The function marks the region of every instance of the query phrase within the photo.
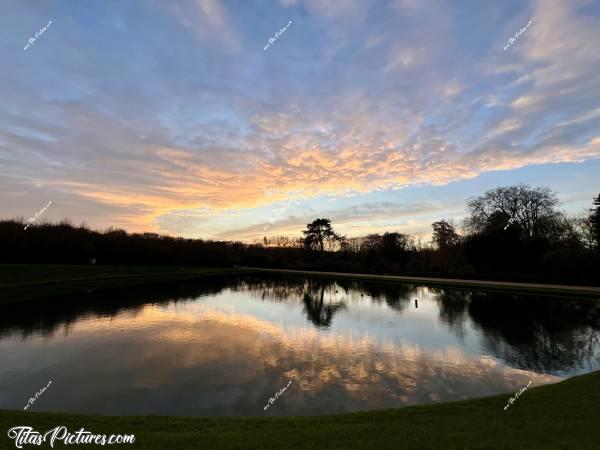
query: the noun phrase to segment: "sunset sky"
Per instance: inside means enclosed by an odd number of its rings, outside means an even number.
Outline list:
[[[505,1],[457,0],[233,0],[45,1],[3,0],[0,21],[0,219],[29,218],[52,201],[42,218],[54,221],[65,218],[101,231],[112,225],[133,232],[154,232],[187,237],[250,241],[273,235],[299,236],[306,223],[318,217],[329,217],[337,231],[348,236],[387,231],[429,234],[433,220],[465,217],[465,200],[494,187],[519,183],[549,187],[557,192],[563,210],[574,215],[589,207],[600,189],[600,1],[574,0]],[[506,49],[507,42],[532,20],[531,25]],[[267,48],[270,38],[287,25],[287,29]],[[28,40],[47,25],[26,51]]]

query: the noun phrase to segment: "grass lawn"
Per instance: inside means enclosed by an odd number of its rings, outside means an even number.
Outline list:
[[[60,425],[66,426],[71,433],[82,428],[95,434],[135,434],[137,448],[158,449],[206,448],[213,449],[271,448],[308,449],[336,448],[447,449],[600,449],[600,371],[591,374],[575,377],[560,383],[527,389],[508,410],[504,410],[507,400],[515,393],[453,403],[407,407],[399,409],[329,416],[270,418],[196,418],[149,416],[114,417],[110,416],[93,416],[23,411],[0,411],[0,426],[4,430],[0,439],[0,448],[14,448],[14,440],[7,438],[7,430],[13,426],[26,425],[42,433]],[[40,448],[49,448],[47,443]]]

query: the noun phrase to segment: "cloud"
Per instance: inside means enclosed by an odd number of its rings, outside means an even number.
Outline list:
[[[451,80],[446,86],[444,86],[441,92],[442,96],[446,98],[452,98],[458,95],[462,92],[464,91],[464,85],[463,85],[455,80]]]
[[[388,57],[388,62],[383,72],[388,72],[398,68],[405,68],[413,66],[423,65],[427,60],[427,53],[425,48],[413,48],[407,47],[403,44],[397,46],[390,51]]]
[[[391,4],[392,9],[402,15],[410,15],[416,13],[419,9],[420,5],[426,3],[425,0],[394,0]]]
[[[512,169],[532,164],[567,161],[578,161],[600,156],[597,140],[592,139],[585,145],[569,145],[536,148],[526,152],[494,140],[474,151],[461,155],[456,147],[433,130],[421,130],[417,137],[410,138],[408,131],[367,113],[375,106],[364,97],[357,109],[357,102],[349,102],[356,109],[352,113],[342,104],[332,111],[332,122],[324,123],[318,115],[313,116],[305,111],[274,115],[266,112],[255,118],[253,134],[247,142],[254,151],[246,152],[221,146],[209,151],[180,147],[158,147],[144,143],[131,132],[102,116],[94,118],[104,139],[97,140],[94,145],[105,145],[109,148],[127,148],[127,152],[111,151],[95,159],[93,172],[88,171],[75,154],[71,155],[72,160],[59,165],[53,180],[35,171],[35,155],[31,155],[31,178],[42,176],[46,184],[112,208],[135,208],[137,216],[136,228],[151,228],[160,223],[164,232],[169,230],[169,218],[176,214],[193,215],[198,208],[204,208],[208,215],[217,216],[226,212],[240,214],[247,210],[283,200],[287,192],[303,190],[305,200],[325,194],[345,195],[351,192],[369,193],[375,190],[422,184],[442,185],[456,180],[472,178],[486,171]],[[339,221],[354,219],[360,222],[362,215],[358,209],[331,214]],[[86,154],[94,150],[82,135],[68,138]],[[508,119],[507,124],[495,133],[499,135],[518,127],[517,123]],[[382,204],[364,208],[365,215],[376,217]],[[272,227],[287,225],[285,220],[278,220]],[[24,143],[24,138],[5,136],[10,139]],[[331,136],[335,136],[335,146],[329,150]],[[402,211],[391,209],[393,215],[400,215]],[[269,196],[264,193],[269,190],[278,194]],[[272,130],[279,130],[279,135],[271,136]],[[266,151],[259,151],[259,141]],[[122,221],[129,223],[129,213]],[[290,213],[299,214],[290,207]]]
[[[522,128],[522,124],[517,118],[513,117],[508,117],[499,123],[488,133],[488,137],[492,138],[501,135],[503,135],[509,132],[521,129]]]
[[[215,238],[232,238],[249,241],[264,236],[286,235],[291,236],[301,236],[301,231],[305,225],[316,217],[325,216],[331,219],[337,229],[345,233],[350,232],[371,233],[389,231],[389,225],[381,225],[390,221],[396,223],[400,221],[406,222],[402,228],[405,231],[410,231],[415,218],[450,210],[455,210],[458,205],[454,204],[450,205],[439,202],[425,201],[418,203],[379,202],[362,202],[356,205],[329,210],[325,212],[310,206],[309,201],[299,198],[294,201],[286,212],[274,220],[267,220],[263,223],[233,228],[217,234]],[[431,221],[427,218],[423,223],[428,227]],[[267,223],[271,225],[268,230],[264,230]]]
[[[191,30],[201,41],[215,45],[219,44],[224,45],[226,49],[236,52],[242,50],[241,40],[235,30],[235,25],[228,16],[222,2],[218,0],[184,0],[180,2],[168,3],[166,6],[185,27]]]
[[[600,39],[600,18],[576,13],[578,8],[590,2],[571,2],[563,0],[536,1],[534,14],[537,19],[520,38],[517,47],[523,60],[519,68],[523,72],[527,71],[527,77],[531,84],[531,90],[513,101],[512,107],[516,109],[537,110],[553,105],[565,100],[572,106],[576,100],[581,100],[584,106],[600,100],[600,81],[597,76],[598,65],[600,61],[600,57],[593,43]]]
[[[356,22],[361,22],[365,20],[373,0],[338,0],[334,2],[326,0],[304,0],[304,6],[309,13],[320,17],[331,19],[345,19]]]
[[[32,60],[8,59],[8,76],[0,80],[0,95],[10,107],[0,112],[0,187],[10,201],[6,214],[26,215],[37,208],[40,185],[54,202],[53,209],[76,219],[92,217],[95,224],[111,224],[137,230],[200,234],[210,228],[226,237],[228,230],[262,230],[269,217],[264,208],[284,200],[288,193],[302,190],[306,202],[325,196],[365,195],[413,186],[440,185],[476,177],[486,172],[541,164],[591,160],[599,157],[600,58],[593,46],[600,38],[600,18],[584,9],[591,3],[551,0],[533,3],[533,9],[513,12],[506,18],[504,9],[492,7],[474,16],[470,9],[443,2],[393,2],[382,8],[372,2],[299,0],[268,12],[278,21],[286,6],[297,7],[307,14],[297,30],[308,39],[288,40],[284,51],[263,56],[264,34],[244,4],[237,10],[215,0],[189,0],[167,4],[155,1],[141,11],[144,21],[127,16],[130,33],[140,33],[139,42],[101,35],[93,49],[95,58],[86,58],[86,47],[67,42],[48,67]],[[270,227],[269,232],[305,221],[307,211],[291,209]],[[363,212],[336,206],[327,210],[350,226],[353,216],[362,226]],[[500,44],[535,15],[536,20],[506,53]],[[145,21],[150,21],[158,34],[169,31],[169,40],[151,35]],[[364,209],[384,223],[388,218],[384,210]],[[479,26],[467,29],[460,24],[476,17]],[[256,51],[242,49],[248,41],[259,42]],[[403,218],[403,212],[390,206],[390,213]],[[61,33],[71,33],[68,23]]]

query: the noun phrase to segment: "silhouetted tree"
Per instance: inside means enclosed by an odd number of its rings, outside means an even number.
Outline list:
[[[454,244],[458,241],[458,236],[456,233],[452,224],[443,219],[443,220],[432,223],[433,233],[432,238],[435,244],[441,249],[446,248]]]
[[[396,232],[385,232],[382,238],[382,248],[384,256],[391,258],[397,258],[404,253],[408,251],[412,248],[414,248],[414,244],[411,239],[408,235]]]
[[[341,251],[345,253],[351,254],[355,254],[359,253],[363,242],[365,238],[361,237],[355,237],[351,238],[347,238],[341,242]]]
[[[379,252],[382,248],[382,236],[379,234],[370,234],[364,237],[363,236],[360,246],[360,252]]]
[[[499,187],[488,191],[482,196],[469,199],[467,204],[470,214],[465,223],[472,232],[483,232],[496,220],[501,217],[506,220],[504,226],[514,223],[518,224],[527,238],[544,237],[548,231],[556,221],[557,213],[553,208],[559,203],[555,194],[547,188],[531,188],[523,183],[516,186]]]
[[[593,203],[595,207],[591,209],[590,219],[592,231],[592,235],[595,242],[596,249],[600,251],[600,194],[594,199]]]
[[[592,249],[596,247],[596,239],[594,233],[594,226],[592,220],[592,215],[590,215],[589,211],[585,213],[581,213],[575,217],[571,218],[572,226],[574,228],[574,232],[578,235],[579,239],[583,246],[588,249]]]
[[[329,219],[322,218],[314,220],[312,223],[307,224],[307,229],[303,231],[304,237],[304,247],[312,250],[317,249],[321,251],[325,250],[325,243],[331,243],[341,241],[343,237],[334,232]]]

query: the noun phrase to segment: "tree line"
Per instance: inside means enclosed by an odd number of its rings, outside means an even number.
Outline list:
[[[423,244],[421,237],[395,232],[389,232],[348,239],[335,233],[329,219],[318,219],[307,225],[302,243],[305,248],[322,253],[328,248],[337,250],[349,270],[367,270],[378,273],[452,276],[456,277],[558,281],[600,284],[600,195],[593,199],[593,206],[587,213],[576,216],[568,216],[556,209],[559,203],[555,193],[547,188],[532,188],[523,184],[513,186],[497,187],[467,201],[468,216],[463,220],[460,234],[452,220],[443,219],[432,223],[432,240]]]
[[[534,188],[521,184],[493,189],[467,201],[468,216],[457,226],[453,220],[443,219],[432,223],[432,240],[424,243],[422,234],[410,235],[396,231],[347,238],[335,232],[329,219],[320,217],[307,225],[302,238],[277,237],[250,244],[239,242],[178,238],[149,233],[138,234],[112,228],[102,232],[90,230],[84,225],[76,227],[66,221],[54,224],[45,222],[23,231],[23,220],[0,220],[1,263],[44,263],[128,265],[229,266],[236,265],[409,275],[458,277],[505,280],[579,283],[600,285],[600,194],[592,200],[592,207],[587,214],[571,217],[559,211],[556,194],[546,188]]]

